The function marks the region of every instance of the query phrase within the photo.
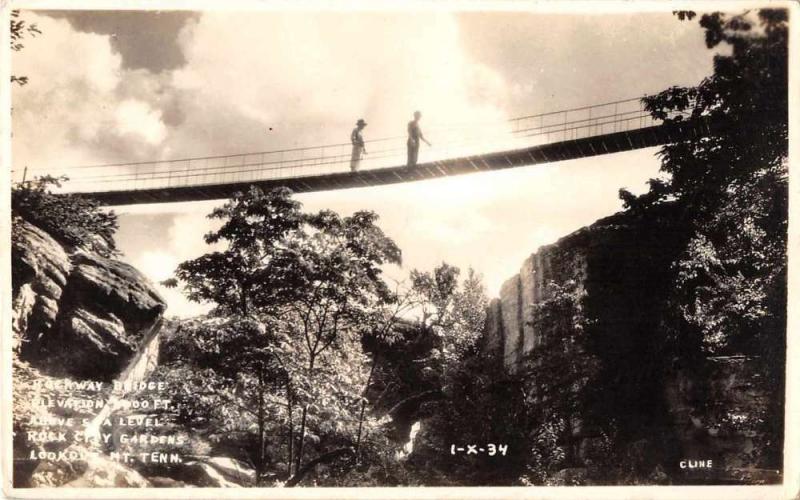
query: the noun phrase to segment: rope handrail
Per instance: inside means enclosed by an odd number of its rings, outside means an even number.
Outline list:
[[[85,193],[115,192],[209,186],[265,181],[279,181],[348,172],[352,157],[351,142],[289,148],[257,152],[120,163],[111,163],[55,168],[28,168],[29,171],[64,173],[71,178],[65,192]],[[487,154],[513,154],[531,147],[628,131],[655,126],[680,115],[687,115],[690,111],[673,111],[664,119],[654,117],[645,108],[643,96],[597,104],[510,118],[489,126],[485,123],[446,127],[441,125],[425,129],[436,143],[424,152],[426,164],[438,165],[453,160],[483,161]],[[405,135],[366,140],[370,153],[358,160],[359,170],[376,172],[401,165],[405,160]],[[637,103],[635,108],[626,104]]]
[[[344,142],[320,145],[251,152],[166,159],[162,160],[148,160],[132,162],[124,162],[83,165],[76,165],[59,168],[63,170],[134,166],[154,164],[163,164],[216,159],[297,152],[346,146],[350,146],[350,142]],[[580,111],[625,103],[640,101],[644,97],[637,97],[572,108],[551,111],[530,115],[509,118],[503,121],[509,123],[565,113]],[[372,144],[405,138],[405,135],[398,135],[366,140],[365,144]],[[30,167],[28,171],[38,171],[53,170],[55,167]],[[454,124],[446,124],[437,129],[454,127]],[[429,129],[436,131],[436,127]]]
[[[225,174],[250,173],[254,170],[239,170],[245,167],[263,166],[262,171],[273,171],[291,168],[300,168],[334,164],[344,162],[350,158],[350,153],[325,156],[269,161],[260,161],[217,166],[177,170],[171,170],[147,172],[128,172],[76,177],[74,181],[85,182],[104,182],[132,180],[176,179],[197,177],[201,174],[221,173]],[[635,120],[645,117],[643,113],[633,112],[627,112],[617,115],[618,119],[614,121],[615,115],[604,115],[587,119],[583,119],[510,131],[511,134],[520,134],[526,132],[535,132],[526,134],[522,137],[526,138],[589,127],[601,127],[628,120]],[[390,148],[371,153],[368,160],[382,159],[391,157],[393,153],[403,152],[405,148]],[[255,154],[248,156],[259,156]]]
[[[611,101],[599,104],[590,105],[574,108],[565,109],[531,115],[510,118],[508,121],[514,121],[526,119],[537,118],[543,116],[547,116],[555,114],[565,113],[577,111],[582,111],[595,108],[602,107],[631,102],[641,101],[649,96],[645,95],[641,97],[624,99],[615,101]]]

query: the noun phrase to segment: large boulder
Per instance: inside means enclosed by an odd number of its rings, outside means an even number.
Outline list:
[[[229,480],[241,484],[251,484],[255,482],[255,471],[242,461],[227,457],[210,457],[204,460],[207,464],[213,467]]]
[[[180,481],[167,477],[159,476],[154,476],[148,478],[153,487],[160,488],[192,488],[196,486]]]
[[[52,375],[109,380],[121,372],[139,348],[145,336],[161,316],[167,306],[152,284],[138,271],[126,263],[62,244],[42,230],[20,219],[15,219],[13,229],[12,258],[13,326],[16,346],[22,357]]]
[[[74,298],[84,303],[100,304],[94,310],[103,310],[113,313],[121,319],[129,329],[137,332],[153,322],[154,318],[164,311],[164,302],[149,280],[133,267],[120,261],[102,257],[81,251],[73,255],[74,270],[70,276],[69,289]]]
[[[188,461],[181,468],[178,479],[190,484],[202,487],[225,488],[232,488],[241,487],[242,485],[231,480],[220,470],[209,463],[198,461]]]
[[[59,309],[59,304],[72,267],[69,257],[63,246],[45,232],[34,226],[15,218],[12,236],[12,279],[13,311],[12,324],[16,342],[36,342],[53,329]]]
[[[106,487],[127,488],[137,488],[152,487],[151,483],[138,472],[119,463],[114,461],[103,455],[98,454],[92,456],[87,463],[86,471],[78,478],[61,486],[63,487],[86,488]]]
[[[152,486],[150,482],[137,471],[111,459],[107,455],[91,450],[79,445],[72,445],[64,451],[81,457],[74,461],[40,461],[30,478],[30,487],[63,487],[82,488],[105,487],[133,487],[140,488]]]

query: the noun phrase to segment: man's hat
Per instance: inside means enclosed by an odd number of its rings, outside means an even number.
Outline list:
[[[367,124],[363,119],[359,119],[356,124],[357,126],[360,125],[366,126]]]

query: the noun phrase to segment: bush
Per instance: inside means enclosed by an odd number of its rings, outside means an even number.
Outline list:
[[[64,177],[41,176],[32,181],[24,182],[12,187],[11,205],[12,209],[12,220],[19,218],[40,228],[64,244],[82,247],[95,252],[105,257],[109,257],[117,254],[114,235],[118,227],[117,217],[114,212],[101,209],[97,201],[74,194],[57,194],[50,191],[53,187],[58,188],[68,178]]]

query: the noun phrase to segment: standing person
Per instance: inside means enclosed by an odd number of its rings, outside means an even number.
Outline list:
[[[363,119],[359,119],[356,124],[356,126],[351,133],[352,153],[350,167],[352,172],[356,172],[359,167],[361,159],[363,154],[366,154],[365,143],[362,134],[362,130],[368,125]]]
[[[407,149],[408,153],[407,158],[407,167],[416,166],[420,144],[420,140],[431,146],[431,144],[424,136],[419,126],[419,121],[422,115],[420,111],[414,111],[414,119],[408,123],[408,132]]]

